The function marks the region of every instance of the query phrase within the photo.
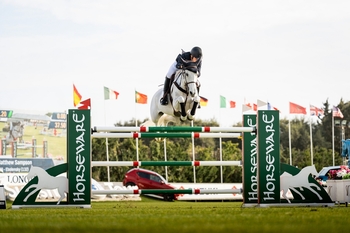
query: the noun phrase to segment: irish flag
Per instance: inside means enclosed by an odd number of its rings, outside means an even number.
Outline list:
[[[106,87],[104,87],[104,98],[105,100],[110,99],[117,99],[119,94],[119,93],[113,90]]]

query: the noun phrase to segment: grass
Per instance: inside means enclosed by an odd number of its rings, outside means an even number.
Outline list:
[[[24,142],[31,143],[34,137],[37,141],[37,145],[42,146],[45,139],[48,143],[48,153],[53,157],[59,157],[57,156],[63,157],[66,161],[66,137],[62,137],[47,135],[40,134],[44,126],[38,126],[36,129],[34,126],[26,125],[24,129],[24,134],[23,138]],[[18,149],[17,153],[19,158],[28,158],[32,157],[31,148],[26,149]],[[5,126],[5,122],[0,122],[0,129],[1,133],[0,135],[2,138],[6,136],[7,132],[2,132],[3,127]],[[38,146],[37,150],[37,154],[43,157],[43,148]],[[9,147],[6,152],[8,156],[12,153]],[[59,129],[58,132],[62,132]]]
[[[348,220],[349,209],[342,205],[334,207],[318,207],[306,208],[302,207],[256,208],[241,208],[242,202],[186,202],[182,201],[168,202],[160,201],[149,198],[142,197],[142,201],[126,202],[92,202],[92,209],[62,208],[31,208],[16,210],[11,210],[11,203],[8,202],[7,210],[0,210],[0,231],[5,233],[9,232],[42,233],[48,232],[52,233],[73,232],[91,233],[108,232],[118,233],[133,232],[139,233],[146,232],[158,233],[163,232],[171,233],[204,232],[218,233],[223,232],[305,232],[312,233],[344,231],[348,228]],[[36,138],[39,146],[46,138],[49,146],[48,153],[54,156],[66,155],[66,138],[44,135],[40,135],[41,127],[25,126],[24,141],[31,141],[32,137]],[[18,150],[19,154],[28,152],[28,150]],[[5,124],[0,122],[0,130]]]
[[[92,202],[92,209],[60,208],[56,208],[42,209],[44,208],[11,210],[11,204],[7,205],[8,210],[0,210],[0,226],[1,232],[13,232],[38,233],[73,232],[96,233],[101,232],[105,233],[112,232],[149,232],[156,233],[165,232],[169,233],[174,232],[216,232],[309,232],[334,232],[347,229],[349,209],[344,206],[326,207],[294,207],[288,208],[284,207],[264,208],[241,208],[242,202],[185,202],[181,201],[167,202],[142,197],[142,201],[124,202]]]

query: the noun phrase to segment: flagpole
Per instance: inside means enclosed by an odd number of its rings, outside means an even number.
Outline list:
[[[139,153],[138,142],[138,138],[136,138],[136,146],[135,144],[136,148],[136,161],[139,161]],[[135,125],[137,128],[137,104],[135,100]]]
[[[332,111],[332,154],[333,166],[335,166],[335,159],[334,144],[334,120],[333,109]]]
[[[109,149],[108,142],[108,138],[104,139],[106,140],[106,149],[107,163],[109,160]],[[110,182],[110,168],[111,167],[107,166],[107,170],[108,182]],[[104,100],[104,116],[105,126],[106,124],[106,115],[105,110],[106,112],[105,104],[106,100]]]
[[[310,123],[310,149],[311,161],[311,165],[313,165],[313,147],[312,132],[312,118],[310,115],[309,125]]]
[[[290,119],[290,115],[289,117],[289,151],[290,157],[289,155],[290,159],[290,165],[292,165],[292,158],[291,143],[291,130]]]
[[[220,158],[220,161],[222,161],[222,139],[220,136],[219,141]],[[219,125],[222,126],[221,119],[221,96],[220,98],[220,102],[219,117],[219,123],[220,121]],[[220,169],[220,178],[222,184],[223,182],[223,169],[221,164]],[[226,99],[225,100],[226,102]]]

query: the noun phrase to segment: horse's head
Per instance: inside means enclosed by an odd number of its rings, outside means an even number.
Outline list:
[[[187,70],[182,70],[180,74],[181,77],[182,75],[182,79],[181,79],[179,84],[182,88],[186,90],[187,94],[188,95],[189,95],[192,97],[196,96],[198,94],[197,89],[197,83],[198,77],[197,73]]]
[[[190,94],[192,98],[193,97],[197,95],[198,95],[197,88],[197,83],[198,77],[197,73],[189,71],[186,70],[186,76],[187,74],[186,81],[188,87],[189,93]]]

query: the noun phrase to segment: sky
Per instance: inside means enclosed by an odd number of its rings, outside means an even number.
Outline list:
[[[308,113],[310,104],[321,108],[328,99],[329,105],[338,105],[341,99],[349,101],[349,86],[347,82],[350,71],[350,0],[327,1],[323,0],[264,1],[256,0],[151,0],[147,1],[139,0],[118,1],[112,0],[0,0],[0,110],[10,110],[35,114],[53,112],[63,112],[73,108],[73,83],[84,99],[91,99],[92,126],[108,126],[135,118],[142,121],[150,116],[150,104],[135,104],[135,90],[147,95],[149,103],[153,95],[163,83],[168,69],[182,49],[188,51],[196,45],[203,49],[203,58],[200,95],[208,99],[208,105],[197,111],[196,118],[204,120],[215,119],[222,126],[230,126],[242,121],[242,104],[255,103],[259,100],[269,103],[281,111],[280,118],[289,117],[289,101],[306,108]],[[104,100],[103,86],[119,92],[118,100]],[[220,108],[220,95],[237,103],[235,108]]]

